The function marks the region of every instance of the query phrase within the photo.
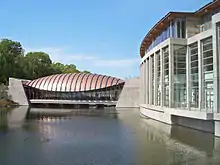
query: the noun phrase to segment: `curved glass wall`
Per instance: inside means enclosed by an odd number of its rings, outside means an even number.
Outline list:
[[[190,84],[191,90],[190,88],[191,94],[190,107],[197,108],[199,107],[199,76],[198,65],[199,67],[198,60],[198,44],[197,42],[189,46],[190,65]]]
[[[152,55],[151,58],[151,74],[152,72],[151,81],[152,86],[151,91],[151,96],[152,100],[151,98],[152,102],[151,100],[152,105],[154,105],[154,68],[155,70],[154,66],[155,68],[154,63],[154,55]]]
[[[156,71],[156,95],[157,93],[156,100],[156,105],[159,106],[161,105],[161,58],[160,51],[158,51],[158,53],[157,51],[155,55],[156,57],[156,68],[157,66]]]
[[[151,79],[150,78],[150,74],[149,73],[150,71],[149,58],[147,58],[146,63],[147,68],[147,72],[148,72],[146,77],[147,85],[148,85],[147,88],[148,88],[147,93],[146,93],[148,97],[147,98],[146,103],[149,104],[150,104],[150,99],[149,95],[150,91],[149,93],[150,90],[149,87]]]
[[[186,22],[184,18],[179,18],[174,21],[170,21],[169,26],[167,27],[155,38],[147,49],[146,52],[150,51],[153,48],[164,41],[169,38],[185,38],[186,36]]]
[[[39,99],[62,100],[93,100],[112,101],[117,101],[122,90],[123,86],[123,84],[119,85],[101,89],[91,91],[73,92],[60,92],[41,90],[32,87],[26,86],[24,85],[25,92],[27,97],[29,100],[34,99]]]
[[[213,110],[214,94],[213,87],[214,83],[213,70],[213,50],[212,41],[212,37],[206,39],[204,39],[201,44],[202,48],[202,62],[203,80],[203,89],[204,93],[203,104],[203,108],[205,108],[212,111]]]
[[[173,46],[174,50],[174,83],[173,81],[174,87],[174,98],[173,107],[187,107],[187,102],[186,97],[187,99],[186,90],[186,57],[187,47],[185,46],[179,45],[175,45]]]
[[[166,48],[162,49],[163,61],[163,70],[164,70],[163,81],[164,85],[163,83],[163,102],[165,107],[168,107],[169,105],[169,89],[170,91],[169,86],[169,47],[167,46]]]

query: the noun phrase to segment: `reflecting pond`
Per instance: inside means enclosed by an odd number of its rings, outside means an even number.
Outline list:
[[[0,165],[15,165],[19,164],[24,165],[89,165],[186,165],[197,164],[201,165],[212,164],[220,164],[220,139],[213,136],[214,135],[182,127],[166,125],[149,119],[144,119],[140,117],[138,109],[80,109],[76,110],[60,109],[29,109],[25,107],[21,107],[8,111],[0,110]]]

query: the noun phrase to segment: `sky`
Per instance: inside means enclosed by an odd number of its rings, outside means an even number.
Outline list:
[[[125,79],[138,76],[140,59],[139,50],[141,42],[146,34],[152,27],[156,23],[166,14],[170,11],[195,11],[212,0],[209,0],[121,0],[1,0],[0,11],[0,38],[6,38],[21,42],[22,45],[26,52],[35,51],[42,51],[49,54],[53,62],[60,62],[66,64],[75,64],[79,70],[88,70],[93,73],[103,74],[117,77]]]

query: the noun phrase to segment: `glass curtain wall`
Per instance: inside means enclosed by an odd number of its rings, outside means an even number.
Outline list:
[[[202,16],[201,21],[200,32],[203,32],[207,30],[212,28],[212,14],[208,13],[209,14],[204,14],[206,15]]]
[[[157,66],[156,75],[156,79],[157,83],[155,84],[157,84],[156,91],[157,89],[156,94],[157,92],[156,101],[156,105],[159,106],[161,105],[161,58],[160,51],[159,51],[155,53],[156,57],[157,62],[156,60]]]
[[[185,38],[186,34],[186,24],[184,19],[177,19],[176,23],[177,25],[177,38]]]
[[[202,57],[203,81],[203,87],[204,93],[203,104],[204,102],[203,107],[207,110],[213,110],[214,94],[213,87],[214,83],[213,70],[213,50],[212,41],[212,37],[205,39],[202,42]]]
[[[150,81],[151,80],[149,74],[150,76],[149,71],[150,73],[149,59],[148,57],[146,61],[147,70],[146,71],[148,72],[148,76],[146,76],[146,80],[148,87],[147,85],[148,91],[147,89],[146,95],[148,96],[147,99],[146,104],[150,104],[149,90],[151,89],[149,89]]]
[[[186,46],[178,45],[174,45],[174,98],[173,107],[187,107],[186,94],[186,56],[187,48]]]
[[[199,81],[198,64],[198,44],[197,42],[189,46],[190,63],[190,80],[191,94],[190,107],[197,108],[199,107]]]
[[[162,94],[164,95],[163,98],[163,102],[165,107],[168,107],[169,105],[169,48],[168,46],[166,47],[163,49],[162,48],[163,59],[163,63],[164,75],[163,80],[164,84],[163,89],[164,93]]]
[[[92,100],[111,101],[117,101],[120,94],[123,88],[123,84],[119,85],[93,91],[71,92],[61,92],[47,91],[41,90],[34,88],[26,86],[24,86],[25,91],[28,99],[42,99],[49,100],[47,99],[58,100],[81,100],[85,101],[86,100],[90,101]]]
[[[155,38],[147,49],[146,52],[150,51],[151,49],[167,39],[171,37],[174,38],[185,38],[186,36],[186,22],[184,18],[177,18],[177,19],[170,22],[169,21],[169,25],[157,36]]]
[[[151,78],[151,82],[152,86],[151,91],[151,104],[154,105],[154,55],[152,55],[151,58],[151,76],[152,74]]]

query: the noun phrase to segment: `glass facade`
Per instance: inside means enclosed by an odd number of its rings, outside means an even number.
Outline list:
[[[191,86],[190,93],[191,93],[190,107],[197,108],[199,107],[199,74],[198,53],[198,44],[197,42],[189,46],[190,66],[190,88]]]
[[[162,49],[163,61],[163,68],[164,72],[163,75],[164,73],[163,78],[163,102],[165,107],[168,107],[169,105],[169,47],[167,46],[166,48]]]
[[[181,19],[179,19],[176,21],[177,27],[177,31],[176,29],[177,33],[177,36],[175,37],[180,38],[185,38],[186,36],[186,25],[185,20]],[[175,31],[174,32],[175,34]]]
[[[148,105],[150,102],[149,92],[150,88],[149,90],[150,79],[151,81],[149,71],[150,71],[149,58],[146,60],[146,62],[147,66],[146,64],[148,72],[146,77],[147,77],[146,81],[147,81],[148,88],[147,92],[147,96],[148,96],[146,101]]]
[[[199,108],[208,112],[213,112],[214,104],[214,80],[213,57],[213,37],[208,37],[208,38],[201,40],[189,45],[180,45],[176,44],[172,45],[172,52],[170,52],[170,44],[160,49],[152,55],[149,56],[146,61],[148,68],[148,76],[146,81],[148,81],[148,103],[151,105],[161,106],[173,108],[181,108],[185,109],[190,107],[195,109]],[[217,26],[217,33],[218,45],[220,42],[220,27]],[[170,100],[171,93],[173,98],[174,99]],[[218,49],[220,50],[220,45]],[[187,100],[187,95],[189,97]]]
[[[186,36],[186,22],[184,18],[179,18],[174,21],[170,21],[169,26],[167,27],[155,38],[147,49],[146,52],[150,51],[151,49],[159,44],[169,38],[185,38]]]
[[[212,28],[212,14],[211,13],[207,13],[209,14],[204,14],[206,15],[202,16],[201,21],[202,22],[200,28],[200,32],[203,32],[207,30]]]
[[[152,100],[151,98],[151,104],[154,105],[154,55],[152,55],[151,58],[151,71],[152,69],[151,74],[152,72],[151,77],[151,82],[152,86],[151,91],[151,96]]]
[[[186,83],[186,58],[187,48],[188,47],[179,45],[175,45],[173,46],[174,52],[174,73],[173,81],[174,85],[174,100],[172,106],[175,107],[187,107]]]
[[[24,89],[27,97],[29,100],[32,99],[43,99],[48,100],[46,99],[59,100],[76,100],[78,101],[83,100],[83,101],[87,100],[96,101],[94,100],[109,101],[117,101],[121,92],[123,88],[123,85],[119,85],[106,88],[102,89],[95,90],[91,91],[73,92],[62,92],[50,91],[42,90],[27,86],[24,85]]]
[[[156,86],[157,84],[156,89],[157,96],[156,99],[156,105],[159,106],[161,105],[161,55],[159,50],[158,53],[157,51],[155,55],[156,57],[156,68],[157,66],[156,75]]]
[[[220,8],[216,6],[216,9],[210,10],[204,10],[207,6],[198,11],[195,15],[187,14],[184,17],[179,14],[174,17],[167,16],[166,20],[161,22],[154,27],[156,31],[152,31],[151,35],[147,36],[141,46],[140,52],[142,58],[148,59],[148,71],[150,76],[148,77],[149,100],[150,98],[149,104],[159,106],[157,107],[153,106],[149,108],[160,110],[168,110],[164,107],[193,111],[204,112],[215,112],[219,113],[219,102],[220,96],[219,92],[220,78],[219,80],[220,71],[219,67],[220,61],[220,22],[219,15],[214,14],[219,13]],[[151,47],[147,47],[152,40]],[[145,47],[145,57],[143,51]],[[170,37],[172,39],[165,40]]]
[[[213,50],[212,41],[212,37],[205,39],[201,42],[202,52],[202,64],[203,82],[203,90],[204,94],[203,103],[203,108],[209,109],[212,110],[213,108],[214,94],[213,87],[214,83],[213,68]]]

